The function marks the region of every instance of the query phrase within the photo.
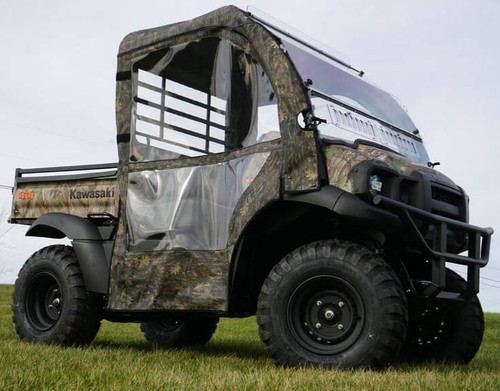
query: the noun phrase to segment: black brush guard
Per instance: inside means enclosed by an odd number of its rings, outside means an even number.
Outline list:
[[[466,223],[431,213],[381,195],[376,195],[373,199],[373,203],[398,215],[405,226],[416,241],[419,248],[432,261],[432,281],[419,293],[424,297],[429,298],[469,300],[479,292],[479,268],[486,266],[489,259],[491,236],[495,230],[491,228],[482,228]],[[467,266],[467,288],[463,293],[445,292],[446,280],[446,262],[458,264]],[[467,236],[467,255],[463,255],[447,252],[448,233],[450,229],[462,232]],[[432,248],[431,248],[417,226],[415,218],[433,226],[435,235]]]

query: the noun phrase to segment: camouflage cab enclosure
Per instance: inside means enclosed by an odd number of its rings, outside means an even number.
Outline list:
[[[290,61],[274,36],[244,13],[233,7],[226,7],[191,21],[130,34],[121,44],[118,59],[117,106],[118,138],[129,141],[119,143],[120,169],[119,185],[124,219],[120,220],[111,269],[110,309],[181,309],[192,308],[221,311],[227,310],[229,272],[235,244],[242,234],[243,229],[259,210],[280,199],[283,191],[309,191],[319,188],[318,162],[314,133],[301,131],[296,121],[297,115],[308,108],[307,94]],[[179,271],[189,269],[188,275]]]

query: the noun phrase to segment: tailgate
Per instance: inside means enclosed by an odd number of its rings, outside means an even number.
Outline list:
[[[117,164],[102,164],[100,165],[93,165],[47,168],[27,169],[17,169],[13,194],[12,210],[10,219],[10,223],[30,224],[39,217],[50,212],[66,213],[85,218],[90,214],[109,214],[117,218],[118,214],[119,197],[116,172]]]

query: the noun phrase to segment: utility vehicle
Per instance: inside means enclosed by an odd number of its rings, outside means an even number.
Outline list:
[[[118,164],[16,170],[11,222],[30,225],[27,236],[71,239],[72,246],[54,245],[42,249],[30,257],[18,275],[13,296],[14,324],[22,340],[69,345],[91,344],[103,319],[120,322],[139,322],[146,339],[165,348],[205,344],[212,337],[220,317],[246,317],[256,314],[261,340],[277,365],[381,368],[396,360],[470,362],[480,346],[484,329],[483,313],[478,299],[479,269],[487,264],[492,230],[468,224],[468,198],[464,190],[434,168],[423,145],[421,135],[401,104],[390,94],[366,80],[361,70],[256,15],[229,5],[192,20],[129,34],[120,45],[116,78],[116,104]],[[464,265],[465,280],[446,266],[450,264]]]

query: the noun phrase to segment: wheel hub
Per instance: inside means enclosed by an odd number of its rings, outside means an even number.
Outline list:
[[[310,351],[321,354],[333,354],[345,350],[357,340],[362,328],[364,312],[364,307],[361,299],[354,288],[346,281],[334,276],[317,276],[306,281],[297,288],[290,299],[288,307],[289,315],[289,324],[292,332],[296,335],[299,342]]]
[[[345,299],[340,293],[323,295],[316,300],[316,304],[306,311],[304,325],[309,329],[309,334],[319,342],[327,344],[334,344],[341,340],[343,335],[349,332],[349,328],[355,320],[353,317],[354,311],[351,305],[345,306]],[[342,303],[341,307],[338,303]]]
[[[61,309],[62,305],[62,301],[60,293],[58,289],[56,288],[55,288],[48,292],[47,291],[47,296],[46,300],[47,310],[48,315],[54,320],[56,320],[59,316]]]
[[[334,310],[330,308],[329,308],[324,312],[324,316],[327,321],[332,321],[334,319],[335,315]]]
[[[56,279],[51,273],[44,272],[34,276],[30,283],[26,296],[25,303],[28,319],[33,328],[39,331],[46,331],[52,328],[57,322],[60,316],[64,304],[60,289]]]

